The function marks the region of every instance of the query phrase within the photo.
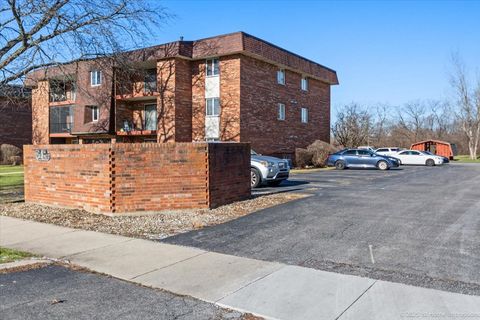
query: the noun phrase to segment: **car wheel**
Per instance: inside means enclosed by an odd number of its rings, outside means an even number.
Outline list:
[[[259,171],[255,168],[251,168],[251,188],[256,188],[260,185],[261,179],[261,175]]]
[[[281,184],[283,180],[278,180],[276,181],[272,181],[268,182],[268,185],[272,187],[277,187]]]
[[[427,160],[426,161],[426,165],[429,166],[435,166],[435,163],[433,159],[429,159]]]
[[[377,164],[378,169],[383,170],[381,171],[389,169],[388,163],[385,161],[379,161]]]
[[[337,170],[341,170],[345,169],[345,162],[343,161],[339,161],[335,162],[335,167]]]

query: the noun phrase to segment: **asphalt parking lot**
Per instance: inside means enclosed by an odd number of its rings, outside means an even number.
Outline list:
[[[207,250],[264,260],[275,261],[341,273],[353,274],[449,291],[480,295],[480,164],[452,164],[436,167],[403,167],[389,171],[365,170],[324,171],[293,175],[288,183],[278,188],[264,188],[254,191],[258,194],[274,192],[298,192],[307,193],[309,197],[266,209],[230,222],[164,239],[165,242],[197,247]]]

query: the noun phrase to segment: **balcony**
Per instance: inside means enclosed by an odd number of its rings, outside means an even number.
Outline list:
[[[123,106],[123,108],[119,109],[119,114],[117,120],[117,134],[125,136],[130,135],[155,135],[157,130],[157,115],[156,104],[152,103],[153,104],[146,104]]]
[[[60,106],[50,107],[50,117],[49,122],[50,134],[59,135],[64,135],[69,136],[73,128],[74,119],[73,118],[73,106],[69,105],[70,106]]]
[[[57,105],[70,104],[75,102],[76,96],[76,85],[75,81],[71,81],[51,80],[50,83],[50,90],[49,99],[50,105]]]
[[[126,101],[141,101],[150,99],[159,95],[157,85],[157,76],[156,69],[149,69],[145,70],[139,70],[133,73],[120,75],[118,78],[116,88],[116,99]]]

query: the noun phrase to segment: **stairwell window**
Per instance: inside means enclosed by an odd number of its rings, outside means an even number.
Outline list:
[[[303,78],[302,76],[301,83],[301,89],[304,91],[308,91],[308,87],[309,83],[308,82],[308,78],[304,76]]]
[[[281,103],[279,103],[278,106],[278,115],[277,119],[282,121],[285,120],[285,105]]]
[[[301,108],[301,122],[304,123],[308,123],[308,109],[306,108]]]
[[[92,122],[97,122],[99,119],[99,110],[98,106],[90,106],[90,107],[92,111]]]
[[[206,115],[209,116],[219,116],[220,114],[220,99],[218,98],[207,98],[206,101]]]
[[[102,81],[102,72],[99,70],[93,70],[90,72],[91,82],[91,86],[97,86],[101,85]]]
[[[283,69],[279,69],[277,72],[277,83],[283,85],[285,85],[285,70]]]
[[[219,74],[219,60],[217,59],[210,59],[206,60],[206,75],[209,76],[218,76]]]

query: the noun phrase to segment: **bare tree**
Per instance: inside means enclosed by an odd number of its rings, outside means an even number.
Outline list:
[[[167,16],[165,9],[142,0],[104,0],[100,2],[96,0],[2,0],[0,7],[0,85],[21,80],[30,72],[36,69],[59,65],[63,62],[79,59],[113,55],[125,49],[122,44],[128,43],[134,46],[140,45],[146,34],[154,30]]]
[[[368,140],[371,128],[371,115],[366,110],[362,110],[357,104],[351,104],[344,107],[338,112],[336,121],[332,128],[332,132],[336,142],[345,147],[356,147],[363,144],[368,144]]]
[[[477,150],[480,138],[480,81],[478,80],[472,84],[468,79],[468,78],[465,66],[461,59],[456,54],[452,59],[454,70],[451,76],[451,84],[454,90],[456,98],[457,110],[456,115],[459,120],[462,130],[467,140],[469,153],[471,159],[476,159],[477,155]]]

